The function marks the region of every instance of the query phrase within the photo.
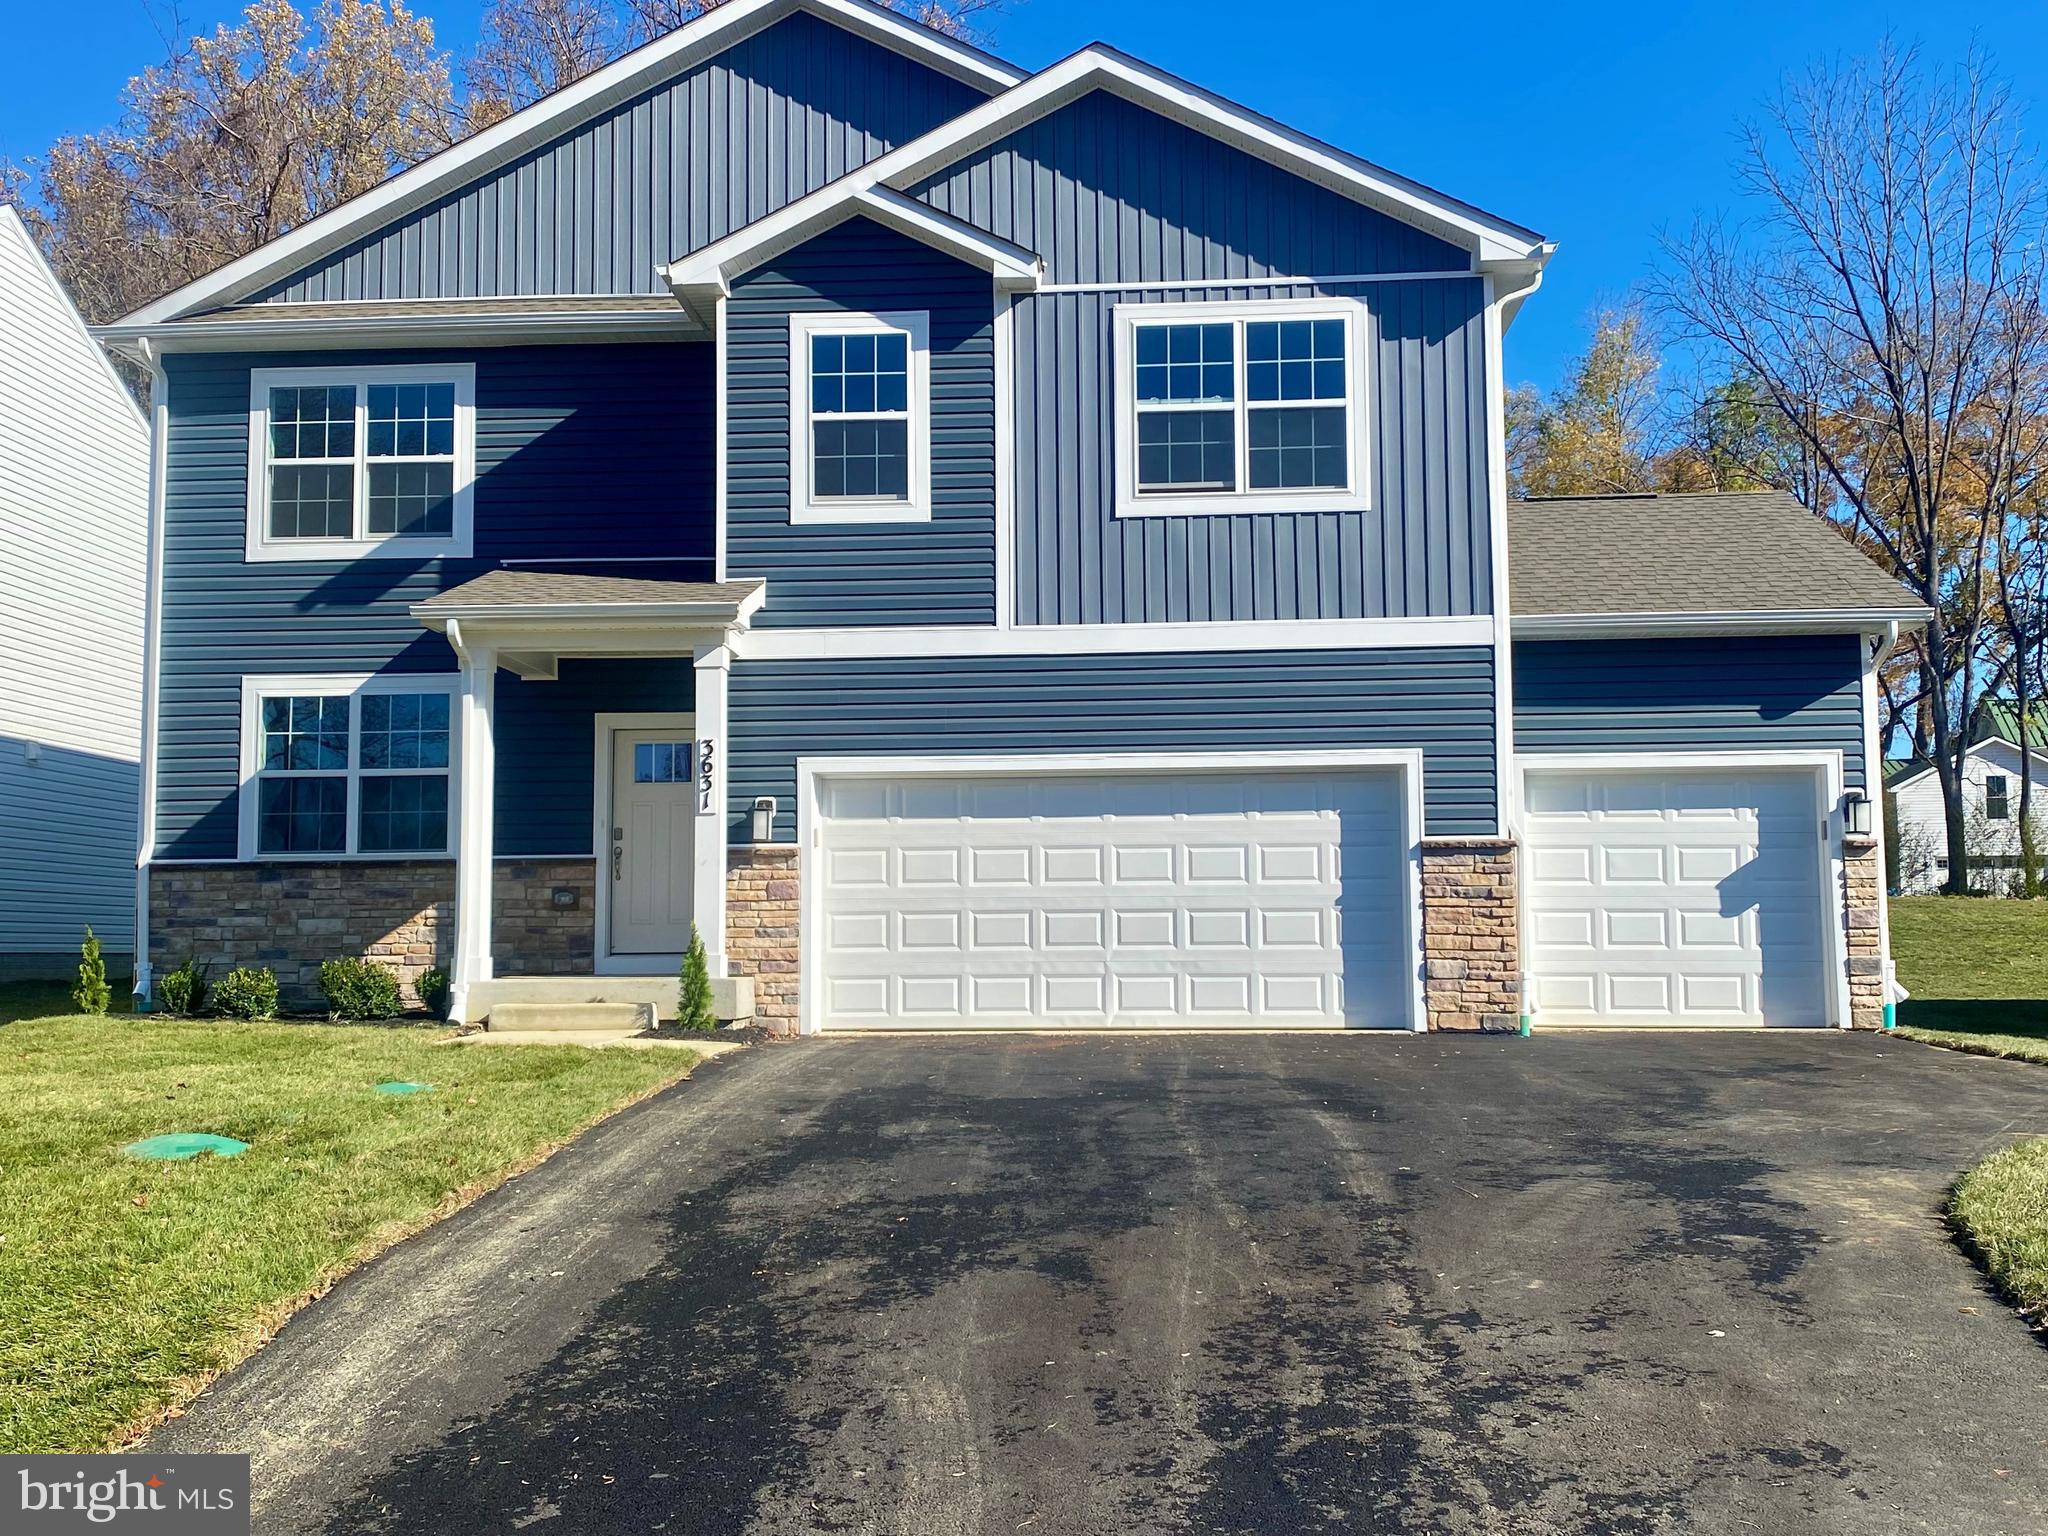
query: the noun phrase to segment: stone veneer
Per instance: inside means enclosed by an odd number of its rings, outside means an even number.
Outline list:
[[[282,1002],[291,1009],[324,1007],[317,976],[321,962],[344,955],[368,956],[398,971],[408,1003],[417,1001],[412,984],[428,967],[450,968],[454,941],[454,865],[446,861],[153,865],[150,876],[151,962],[158,977],[196,956],[215,979],[234,966],[268,966],[278,975]],[[593,964],[595,864],[585,859],[503,860],[494,864],[494,962],[499,974],[589,974]],[[555,889],[574,890],[575,905],[564,908],[553,905]]]
[[[1882,861],[1876,844],[1845,846],[1843,862],[1844,884],[1842,915],[1846,936],[1845,948],[1852,1027],[1863,1029],[1882,1028],[1884,995],[1882,909],[1880,903]]]
[[[1517,847],[1510,839],[1425,839],[1421,851],[1425,1005],[1430,1029],[1512,1029],[1518,1026],[1520,1005],[1517,872]]]
[[[799,922],[798,848],[793,844],[759,844],[729,849],[727,882],[726,945],[729,975],[754,977],[755,1021],[774,1035],[793,1036],[798,1032]]]

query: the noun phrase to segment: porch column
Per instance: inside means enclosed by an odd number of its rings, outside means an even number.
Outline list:
[[[697,648],[695,655],[694,719],[699,757],[699,772],[693,831],[694,882],[692,912],[705,946],[710,976],[721,978],[728,974],[726,948],[726,873],[729,833],[726,797],[727,717],[727,690],[731,651],[722,644]]]
[[[456,941],[450,997],[450,1018],[457,1023],[470,1021],[469,994],[472,986],[493,978],[491,935],[495,761],[493,722],[497,657],[493,647],[465,642],[458,621],[450,620],[445,631],[463,666],[459,706],[459,777],[456,850]]]

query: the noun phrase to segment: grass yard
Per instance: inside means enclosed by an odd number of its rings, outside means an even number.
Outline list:
[[[0,1452],[85,1451],[113,1444],[251,1352],[285,1316],[356,1263],[521,1168],[599,1118],[684,1074],[694,1053],[537,1047],[486,1050],[437,1047],[431,1030],[119,1018],[32,1017],[0,1028],[0,1371]],[[251,1143],[240,1156],[152,1164],[122,1155],[124,1143],[167,1131],[208,1131]],[[430,1081],[434,1093],[390,1097],[372,1091],[380,1081]],[[0,988],[0,1010],[30,1007],[17,988]]]
[[[2048,1063],[2048,902],[1919,895],[1893,899],[1889,905],[1893,955],[1902,983],[1914,996],[1899,1007],[1900,1032],[1919,1040],[1984,1054]]]
[[[1959,1181],[1950,1204],[1950,1218],[1992,1278],[2013,1301],[2037,1321],[2048,1320],[2048,1137],[2016,1144],[1978,1164]]]

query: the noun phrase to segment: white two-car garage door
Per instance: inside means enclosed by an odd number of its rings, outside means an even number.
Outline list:
[[[1538,1022],[1820,1025],[1829,1021],[1821,799],[1814,770],[1722,768],[1678,771],[1577,771],[1552,768],[1527,773],[1525,799],[1529,867],[1524,894]]]
[[[813,904],[806,914],[805,990],[816,989],[810,1028],[1410,1025],[1416,949],[1411,911],[1407,784],[1402,768],[1225,772],[985,772],[947,771],[884,776],[837,773],[816,779]]]

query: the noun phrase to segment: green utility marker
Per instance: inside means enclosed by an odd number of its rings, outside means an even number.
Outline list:
[[[376,1084],[375,1092],[386,1095],[407,1095],[434,1092],[434,1084],[411,1081],[395,1081]]]
[[[206,1153],[225,1158],[235,1157],[248,1149],[249,1143],[231,1138],[204,1133],[167,1133],[143,1139],[121,1148],[127,1155],[150,1160],[187,1160]]]

